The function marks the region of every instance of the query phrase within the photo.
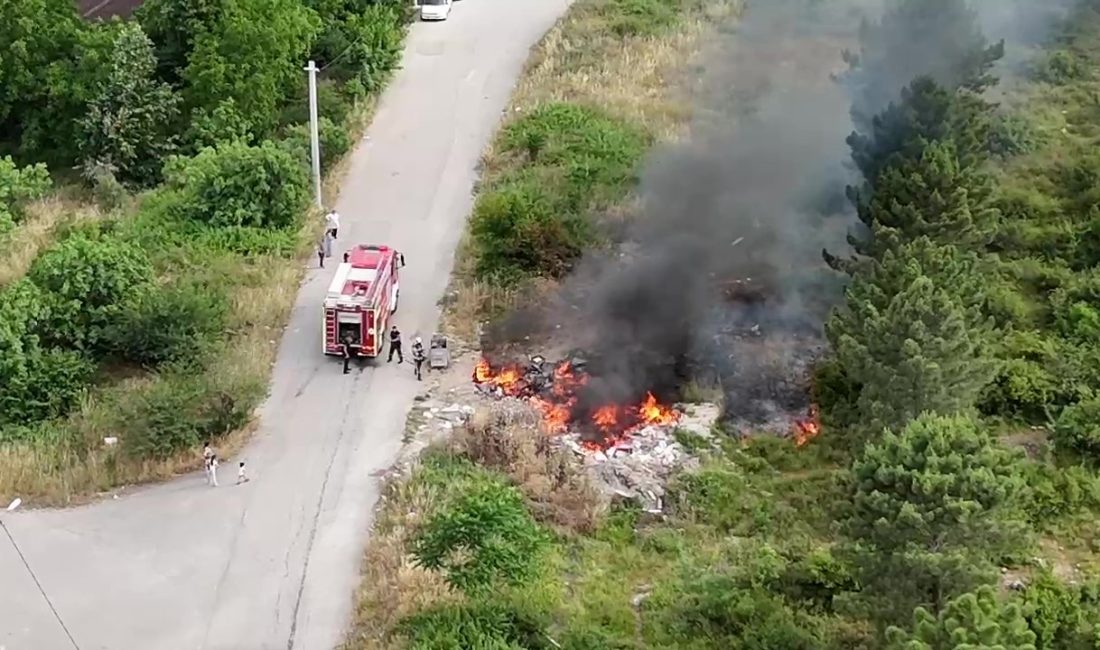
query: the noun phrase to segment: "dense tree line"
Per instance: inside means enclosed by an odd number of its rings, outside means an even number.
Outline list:
[[[861,53],[849,56],[856,130],[847,141],[862,182],[847,189],[860,223],[849,239],[854,256],[825,255],[827,263],[850,278],[845,300],[825,325],[833,353],[818,370],[817,393],[832,431],[853,455],[842,550],[862,588],[851,602],[872,621],[891,626],[889,648],[1005,647],[1010,648],[1095,647],[1096,616],[1076,621],[1057,644],[1037,631],[1038,613],[1028,623],[1019,604],[1007,604],[988,587],[996,582],[997,567],[1013,564],[1034,549],[1034,533],[1067,509],[1037,499],[1073,499],[1074,492],[1096,493],[1097,423],[1095,359],[1097,311],[1091,238],[1099,208],[1094,181],[1100,174],[1097,156],[1070,144],[1060,145],[1064,159],[1014,177],[1009,152],[1036,146],[1018,133],[1008,136],[1012,119],[983,93],[998,82],[991,72],[1004,47],[986,42],[974,14],[961,0],[898,0],[878,23],[863,25]],[[1066,37],[1039,71],[1059,69],[1063,84],[1096,88],[1097,77],[1083,62],[1094,39],[1080,25],[1100,26],[1100,4],[1086,0],[1072,17]],[[1000,441],[994,431],[1050,423],[1056,456],[1032,461]],[[1051,486],[1051,473],[1070,472],[1079,483]]]

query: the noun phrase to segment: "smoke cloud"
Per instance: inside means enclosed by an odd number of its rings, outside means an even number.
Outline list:
[[[565,324],[567,344],[591,352],[591,378],[577,404],[582,418],[600,404],[634,402],[650,390],[664,400],[674,399],[689,377],[711,379],[723,389],[728,419],[741,430],[789,430],[792,418],[803,415],[809,404],[808,369],[822,347],[821,323],[842,295],[841,279],[823,265],[820,250],[843,251],[852,213],[843,191],[854,179],[845,138],[857,126],[851,116],[886,105],[913,77],[945,70],[943,43],[926,43],[928,25],[915,25],[912,32],[892,30],[874,60],[863,59],[859,78],[848,75],[842,51],[858,49],[860,28],[884,15],[880,0],[762,0],[749,3],[734,31],[716,38],[701,55],[694,120],[687,141],[659,149],[649,158],[641,178],[637,211],[619,233],[624,243],[613,252],[599,251],[585,257],[561,286],[545,314],[518,314],[493,332],[514,340]],[[1030,13],[993,13],[1004,25]]]

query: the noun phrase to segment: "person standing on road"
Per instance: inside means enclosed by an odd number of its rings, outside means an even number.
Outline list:
[[[400,332],[396,324],[392,326],[389,336],[390,342],[389,354],[386,362],[392,362],[394,354],[396,353],[398,357],[398,363],[403,363],[403,358],[401,338]]]
[[[208,484],[210,480],[210,470],[211,460],[214,456],[214,452],[210,441],[205,441],[203,451],[204,469],[207,479]]]
[[[421,337],[415,337],[412,349],[412,356],[415,368],[414,369],[416,378],[419,382],[422,378],[421,369],[425,359],[425,353]]]
[[[250,481],[246,474],[245,463],[243,460],[239,462],[238,470],[237,485]]]
[[[343,374],[349,374],[350,370],[349,367],[351,356],[351,344],[352,340],[350,334],[343,339],[341,346],[341,350],[343,361]]]
[[[324,269],[325,249],[325,239],[319,241],[317,247],[317,254],[319,262],[319,268]],[[327,239],[327,233],[326,236]]]
[[[216,454],[211,456],[209,466],[209,473],[208,471],[209,482],[212,487],[218,487],[217,476],[217,468],[219,464]]]
[[[339,226],[339,215],[334,208],[330,208],[325,217],[326,227],[326,233],[331,234],[332,239],[336,240]]]

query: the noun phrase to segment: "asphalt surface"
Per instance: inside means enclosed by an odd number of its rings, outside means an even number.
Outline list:
[[[321,303],[332,269],[307,273],[279,351],[270,397],[263,407],[261,429],[242,455],[250,469],[252,482],[234,487],[236,457],[222,465],[219,488],[206,487],[201,472],[79,509],[19,512],[0,515],[79,649],[142,650],[323,650],[339,645],[350,617],[353,592],[378,490],[378,476],[399,453],[405,416],[418,389],[410,365],[376,363],[343,377],[339,360],[321,356]],[[495,128],[530,48],[565,10],[569,0],[465,0],[456,4],[448,22],[414,25],[407,44],[404,65],[384,95],[370,130],[355,151],[337,206],[342,218],[339,243],[372,242],[394,245],[406,255],[396,321],[407,337],[432,332],[464,219],[470,209],[478,159]],[[61,650],[74,647],[6,535],[0,530],[0,647],[4,650]]]

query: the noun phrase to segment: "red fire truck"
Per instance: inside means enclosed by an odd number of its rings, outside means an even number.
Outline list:
[[[339,265],[327,292],[324,302],[323,353],[330,355],[342,355],[341,343],[349,337],[352,356],[373,357],[380,355],[386,342],[389,317],[397,309],[399,294],[398,277],[401,255],[391,247],[360,244],[348,252],[346,261]]]

